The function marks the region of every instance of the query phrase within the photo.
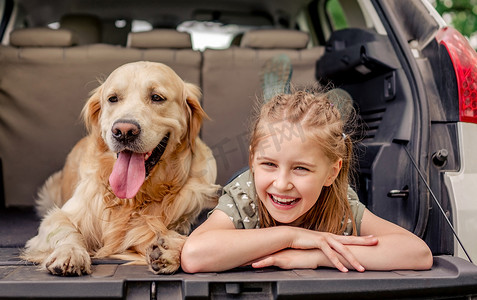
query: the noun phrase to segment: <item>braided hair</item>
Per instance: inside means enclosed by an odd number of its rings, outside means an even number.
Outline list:
[[[352,132],[343,132],[351,128],[348,123],[352,121],[354,109],[350,108],[350,101],[339,94],[332,92],[302,90],[287,94],[278,94],[262,106],[252,128],[250,147],[249,165],[252,166],[253,156],[258,150],[258,142],[270,135],[270,124],[287,121],[308,138],[315,140],[324,154],[332,163],[342,159],[342,167],[337,177],[330,186],[324,186],[314,206],[306,212],[298,226],[309,229],[329,232],[342,235],[347,225],[347,220],[351,220],[353,224],[353,233],[356,234],[356,227],[348,200],[347,195],[353,155],[353,144],[351,140]],[[278,225],[265,208],[262,201],[257,201],[261,227],[269,227]],[[337,109],[341,106],[346,109]],[[346,112],[341,114],[340,110]]]

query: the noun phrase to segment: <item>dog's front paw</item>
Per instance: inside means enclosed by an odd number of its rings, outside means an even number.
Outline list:
[[[186,237],[174,232],[173,234],[161,236],[158,237],[157,241],[150,246],[147,251],[146,256],[149,268],[153,273],[158,274],[171,274],[178,270],[180,266],[180,256],[183,245],[185,241]]]
[[[91,260],[90,256],[87,251],[83,248],[75,245],[68,244],[57,247],[47,258],[44,263],[44,267],[53,275],[68,276],[79,276],[85,274],[91,274]]]

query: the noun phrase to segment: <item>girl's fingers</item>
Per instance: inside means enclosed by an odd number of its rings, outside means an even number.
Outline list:
[[[272,266],[276,266],[283,269],[298,268],[316,268],[321,264],[315,260],[316,256],[316,252],[313,250],[287,250],[281,251],[255,261],[251,264],[253,268],[262,268]],[[337,269],[342,272],[348,272],[348,268],[341,262],[342,258],[346,259],[353,268],[361,272],[365,270],[364,269],[345,246],[339,244],[339,242],[331,241],[329,246],[325,241],[322,245],[320,251],[332,264]],[[341,261],[338,254],[342,255]]]
[[[378,239],[376,237],[372,236],[349,236],[333,235],[334,239],[345,245],[359,245],[368,246],[375,245],[378,243]]]
[[[253,268],[262,268],[272,266],[274,265],[273,260],[271,257],[269,257],[253,262],[252,265]]]
[[[312,248],[321,249],[333,266],[343,272],[347,272],[348,270],[340,260],[338,254],[356,270],[362,273],[365,269],[364,268],[345,245],[373,246],[378,243],[378,239],[373,236],[345,236],[322,232],[315,232],[313,237],[307,236],[309,237],[299,236],[291,247],[297,249],[314,249]]]
[[[337,255],[335,250],[334,250],[326,243],[324,243],[321,248],[321,250],[335,267],[342,272],[348,272],[348,269],[342,264]]]
[[[301,240],[298,244],[302,247],[294,249],[308,249],[319,248],[333,266],[342,272],[348,272],[348,268],[342,263],[345,262],[359,272],[363,272],[365,269],[355,257],[346,245],[366,245],[364,246],[377,245],[378,239],[372,236],[359,237],[353,236],[343,236],[331,234],[321,234],[312,244],[310,239],[306,244]],[[281,268],[302,267],[311,267],[310,264],[312,260],[306,259],[306,263],[288,255],[291,253],[287,251],[282,251],[276,253],[252,262],[252,267],[257,268],[262,268],[272,266],[276,266]],[[304,259],[303,255],[300,255],[300,259]]]
[[[293,263],[289,260],[283,258],[281,252],[279,252],[269,256],[252,263],[252,267],[255,268],[263,268],[267,267],[274,266],[284,269],[296,268],[300,268],[301,266],[300,262],[296,260]],[[292,263],[291,265],[289,264]]]
[[[362,273],[365,269],[364,268],[355,257],[347,247],[338,241],[333,239],[330,239],[329,244],[330,242],[330,247],[331,247],[343,257],[354,269]]]

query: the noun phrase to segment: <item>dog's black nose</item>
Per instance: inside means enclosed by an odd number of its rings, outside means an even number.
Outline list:
[[[111,130],[112,132],[113,137],[118,141],[124,144],[128,144],[134,141],[139,135],[141,131],[140,125],[136,122],[128,120],[117,120],[113,125]]]

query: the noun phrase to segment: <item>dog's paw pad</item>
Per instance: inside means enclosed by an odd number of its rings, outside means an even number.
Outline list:
[[[175,270],[170,261],[169,261],[165,259],[158,259],[154,261],[152,261],[150,266],[153,271],[157,274],[166,274],[174,272]]]
[[[159,259],[162,256],[162,252],[160,248],[156,245],[152,245],[150,250],[149,254],[148,254],[151,261],[155,261]]]
[[[160,238],[158,241],[158,243],[163,249],[168,250],[168,248],[169,248],[167,243],[164,238]]]
[[[156,243],[152,244],[149,248],[146,254],[147,260],[149,266],[151,271],[156,274],[169,274],[173,273],[179,269],[180,265],[180,254],[185,238],[179,235],[176,237],[161,237],[157,239]]]

